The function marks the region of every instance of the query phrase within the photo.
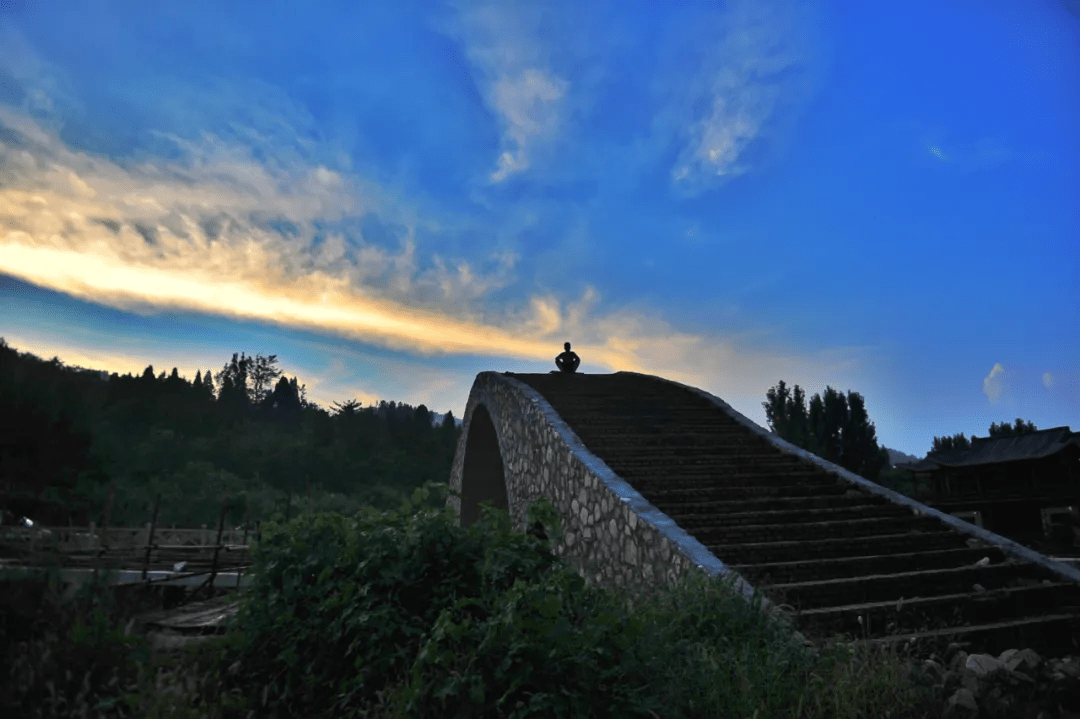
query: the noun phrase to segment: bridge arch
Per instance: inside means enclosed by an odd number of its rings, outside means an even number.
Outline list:
[[[462,500],[460,515],[461,526],[468,527],[480,519],[480,503],[490,500],[498,509],[509,509],[503,459],[498,438],[490,413],[483,404],[477,404],[473,411],[465,445],[461,481]]]
[[[648,597],[690,571],[705,571],[709,576],[733,575],[735,588],[750,602],[754,588],[608,467],[599,457],[593,455],[541,394],[509,373],[483,372],[476,376],[463,417],[462,431],[451,472],[450,488],[461,495],[448,497],[447,504],[463,527],[479,520],[479,504],[486,499],[508,510],[513,530],[525,531],[528,505],[543,496],[554,505],[562,521],[562,537],[551,548],[590,584],[625,593],[631,603]]]

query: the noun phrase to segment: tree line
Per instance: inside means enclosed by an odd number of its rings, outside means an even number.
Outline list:
[[[888,452],[877,444],[875,425],[869,420],[863,396],[849,390],[846,395],[828,386],[823,394],[816,394],[807,402],[805,391],[797,384],[790,389],[783,380],[766,392],[766,400],[763,404],[770,430],[787,441],[869,479],[875,479],[882,470],[889,467]],[[1017,418],[1014,423],[1004,422],[991,424],[988,431],[989,438],[1020,436],[1038,431],[1032,422]],[[950,436],[934,437],[931,452],[970,448],[972,439],[960,433]]]
[[[110,491],[114,496],[109,521],[115,526],[145,523],[156,495],[162,494],[162,522],[188,526],[216,524],[223,498],[228,500],[230,523],[284,509],[290,495],[315,507],[345,504],[391,508],[427,481],[447,481],[460,432],[451,412],[435,427],[428,407],[385,401],[366,407],[351,399],[324,409],[306,398],[306,386],[278,369],[276,355],[251,357],[238,352],[218,372],[198,371],[194,380],[148,367],[139,376],[104,373],[66,366],[58,358],[48,361],[12,348],[0,337],[0,505],[46,523],[101,521]]]
[[[880,472],[890,464],[887,450],[878,445],[875,426],[869,419],[862,395],[849,390],[846,395],[828,386],[823,394],[814,394],[807,403],[805,391],[797,384],[790,389],[783,380],[768,390],[763,404],[770,429],[785,440],[867,479],[876,480]]]
[[[988,438],[1014,437],[1037,432],[1037,428],[1032,422],[1017,418],[1014,423],[1004,422],[991,424],[988,431]],[[934,437],[931,452],[947,451],[955,449],[971,449],[971,441],[976,437],[968,438],[962,433],[950,436]]]

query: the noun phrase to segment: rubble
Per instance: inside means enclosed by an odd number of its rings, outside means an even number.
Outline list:
[[[922,661],[924,672],[933,679],[935,689],[943,699],[942,719],[1043,719],[1080,717],[1080,655],[1045,659],[1032,649],[1007,649],[997,657],[987,654],[969,654],[954,643],[949,646],[943,659],[934,655]]]

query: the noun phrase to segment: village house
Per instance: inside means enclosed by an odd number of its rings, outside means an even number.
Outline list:
[[[932,492],[925,502],[936,508],[970,519],[992,531],[1017,538],[1039,534],[1049,536],[1054,514],[1068,514],[1080,519],[1080,434],[1064,426],[1012,437],[990,438],[972,438],[971,448],[929,453],[924,460],[896,466],[912,472],[917,489],[923,482]]]

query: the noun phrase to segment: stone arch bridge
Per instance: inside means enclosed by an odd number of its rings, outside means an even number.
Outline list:
[[[970,650],[997,653],[1011,647],[1029,647],[1044,653],[1074,653],[1073,631],[1080,626],[1080,571],[1005,538],[862,478],[777,438],[710,393],[657,377],[629,372],[592,375],[482,373],[475,377],[449,484],[459,495],[447,500],[464,527],[479,519],[479,503],[488,500],[509,511],[514,529],[524,530],[527,507],[541,495],[553,502],[563,520],[563,539],[552,548],[590,584],[624,592],[632,603],[688,572],[702,571],[713,577],[733,576],[736,589],[750,602],[756,589],[768,609],[781,610],[808,644],[840,632],[860,641],[884,643],[917,638],[917,645],[939,648],[949,641],[969,642]]]

